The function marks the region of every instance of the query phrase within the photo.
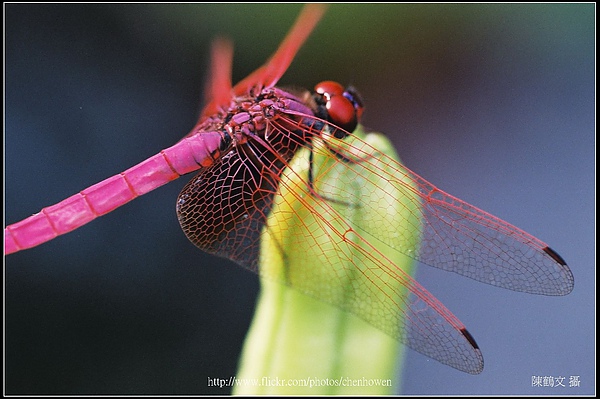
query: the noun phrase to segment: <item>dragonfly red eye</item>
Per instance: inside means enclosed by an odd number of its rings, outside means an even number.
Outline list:
[[[324,96],[329,121],[348,132],[352,132],[356,127],[363,111],[363,107],[362,102],[354,89],[350,88],[345,89],[341,84],[333,81],[325,81],[315,85],[315,92]]]
[[[339,95],[343,95],[344,87],[340,84],[334,81],[323,81],[315,86],[315,92],[322,94],[329,100],[332,96]]]
[[[330,120],[336,125],[350,132],[352,132],[356,126],[357,122],[357,118],[356,111],[352,103],[346,98],[340,95],[334,95],[327,101],[326,108],[327,108]]]

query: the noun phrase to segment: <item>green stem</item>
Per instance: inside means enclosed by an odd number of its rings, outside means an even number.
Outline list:
[[[399,391],[398,377],[403,357],[403,346],[390,335],[398,337],[403,322],[401,304],[406,290],[397,279],[377,268],[377,257],[385,257],[385,262],[411,273],[413,261],[390,248],[390,237],[398,236],[417,245],[420,230],[414,201],[397,201],[407,193],[398,191],[408,186],[385,161],[387,156],[397,160],[397,155],[388,141],[379,134],[366,134],[359,128],[353,134],[362,141],[370,143],[369,165],[377,164],[378,173],[366,176],[364,165],[336,161],[326,152],[319,156],[318,142],[313,150],[314,190],[327,198],[319,198],[306,191],[305,183],[308,167],[306,151],[297,155],[292,164],[293,172],[284,173],[280,190],[261,242],[261,290],[254,319],[244,346],[234,394],[285,394],[388,395]],[[362,236],[375,237],[372,244],[365,243]],[[327,222],[317,216],[312,212],[318,212]],[[335,232],[348,232],[341,236]]]
[[[240,384],[234,387],[234,394],[245,395],[276,395],[280,394],[311,395],[329,394],[342,395],[390,395],[399,390],[398,372],[403,348],[396,340],[362,320],[337,308],[305,295],[290,287],[263,279],[261,283],[261,292],[252,326],[247,336],[237,377]],[[285,386],[289,383],[294,384],[313,384],[313,386]],[[356,383],[364,386],[349,386]],[[267,378],[271,383],[266,382],[263,377]],[[259,384],[253,386],[254,380]]]

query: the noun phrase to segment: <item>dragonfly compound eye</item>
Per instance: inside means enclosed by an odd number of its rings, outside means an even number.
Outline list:
[[[339,95],[343,95],[344,89],[342,85],[334,81],[323,81],[315,86],[315,92],[323,95],[329,100],[332,96]]]
[[[351,88],[344,89],[342,85],[333,81],[325,81],[315,85],[315,92],[322,95],[324,98],[329,121],[348,132],[352,132],[356,127],[363,111],[362,101],[355,89]],[[337,138],[341,138],[344,136],[338,133],[335,136],[343,136]]]

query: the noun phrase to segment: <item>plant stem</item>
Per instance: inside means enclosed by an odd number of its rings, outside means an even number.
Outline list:
[[[386,163],[390,158],[399,161],[393,147],[383,136],[373,133],[365,134],[360,127],[353,134],[362,143],[369,143],[357,159],[365,158],[364,164],[338,161],[323,151],[331,151],[333,144],[323,150],[315,143],[312,156],[305,149],[296,155],[289,170],[282,177],[280,189],[261,241],[261,291],[252,325],[246,339],[234,390],[234,394],[283,394],[388,395],[399,391],[399,376],[403,357],[403,346],[390,335],[397,335],[403,321],[401,308],[406,291],[399,280],[377,268],[380,256],[388,267],[400,268],[412,274],[412,260],[391,248],[389,239],[380,240],[376,237],[400,237],[418,246],[420,229],[415,202],[399,187],[409,187],[410,183],[400,176],[387,176],[385,171],[394,172]],[[308,191],[305,183],[309,167],[313,168],[315,194]],[[365,165],[372,165],[377,172],[369,174]],[[364,241],[365,237],[375,237],[372,244]]]

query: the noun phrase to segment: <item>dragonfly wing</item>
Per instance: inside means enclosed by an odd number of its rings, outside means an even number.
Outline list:
[[[360,176],[377,176],[390,184],[395,189],[389,193],[383,190],[375,202],[366,197],[352,199],[358,207],[365,209],[364,218],[366,227],[377,223],[377,216],[388,208],[412,202],[411,208],[416,220],[423,225],[421,237],[418,241],[411,237],[411,223],[401,223],[393,233],[383,229],[365,228],[363,232],[368,240],[382,242],[400,252],[422,263],[459,274],[485,283],[517,291],[547,295],[565,295],[573,290],[574,279],[571,271],[564,260],[545,243],[512,225],[440,190],[390,157],[377,151],[368,141],[351,135],[344,141],[331,138],[328,151],[338,153],[336,162],[340,164],[352,163],[361,170]],[[320,185],[319,176],[315,176],[315,186],[319,186],[320,193],[326,198],[333,189],[325,183]],[[338,128],[332,125],[331,130]]]
[[[374,211],[360,206],[361,202],[373,204],[388,194],[398,198],[398,193],[377,175],[365,173],[364,168],[342,160],[320,145],[316,137],[311,145],[306,144],[295,156],[290,165],[281,175],[277,194],[262,237],[260,272],[262,276],[287,284],[301,292],[354,314],[415,350],[432,358],[463,371],[476,374],[483,369],[483,360],[479,348],[462,323],[435,298],[410,277],[412,259],[394,250],[379,240],[369,241],[365,236],[375,230],[384,235],[392,234],[397,227],[393,222],[406,227],[406,237],[414,237],[412,241],[416,248],[421,227],[413,203],[397,202]]]
[[[425,229],[418,261],[489,284],[517,291],[546,295],[565,295],[573,291],[574,279],[571,271],[562,258],[541,241],[517,228],[485,212],[421,182],[419,186],[423,200],[423,215]]]
[[[483,369],[484,363],[482,353],[472,336],[464,326],[450,323],[447,317],[443,317],[439,310],[431,306],[431,301],[426,302],[412,294],[410,304],[402,322],[406,324],[404,343],[412,349],[451,367],[472,374],[479,374]]]
[[[197,175],[184,187],[177,200],[177,213],[182,228],[189,239],[198,247],[209,253],[228,258],[256,272],[256,268],[259,250],[260,233],[270,207],[275,189],[274,182],[265,178],[264,167],[240,156],[241,146],[233,150],[212,167],[203,171]]]

